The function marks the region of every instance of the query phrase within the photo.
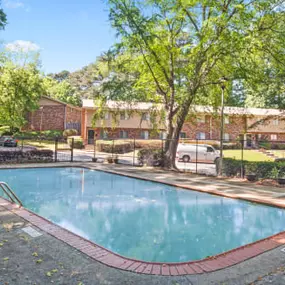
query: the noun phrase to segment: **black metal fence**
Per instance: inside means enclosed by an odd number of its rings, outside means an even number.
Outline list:
[[[285,179],[285,141],[245,140],[223,140],[223,149],[221,150],[221,145],[220,141],[199,139],[193,140],[185,138],[176,141],[163,139],[150,140],[131,139],[95,140],[93,144],[86,144],[74,138],[57,138],[53,139],[43,138],[18,138],[18,145],[16,148],[8,147],[0,147],[0,163],[27,162],[95,162],[116,163],[137,166],[150,166],[159,167],[169,165],[169,160],[166,152],[169,145],[173,144],[178,146],[175,156],[175,161],[173,166],[177,168],[181,171],[212,176],[220,175],[230,177],[229,176],[252,179],[274,179],[277,181]],[[221,151],[223,158],[221,162]]]

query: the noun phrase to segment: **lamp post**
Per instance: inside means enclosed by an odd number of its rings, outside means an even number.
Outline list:
[[[40,107],[41,113],[40,126],[40,135],[42,131],[42,125],[43,115],[44,107],[42,106]]]
[[[223,76],[220,80],[221,92],[221,118],[220,135],[220,159],[219,164],[220,162],[219,172],[219,176],[222,176],[223,172],[223,148],[224,130],[224,93],[226,88],[226,84],[227,78]]]

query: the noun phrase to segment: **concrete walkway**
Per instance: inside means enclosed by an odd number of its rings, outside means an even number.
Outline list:
[[[273,284],[284,284],[285,253],[281,250],[283,246],[267,252],[228,268],[211,273],[187,276],[150,276],[128,272],[111,268],[89,258],[61,241],[33,226],[41,235],[33,238],[22,230],[29,225],[27,221],[14,214],[12,211],[8,211],[0,205],[0,284],[6,285],[43,284],[91,285],[96,284],[148,284],[179,285],[236,284],[269,284],[272,280]],[[58,163],[54,164],[20,165],[20,167],[82,166],[141,178],[195,189],[201,191],[208,191],[219,195],[236,196],[235,198],[260,199],[265,203],[275,202],[285,207],[285,198],[280,196],[285,189],[278,188],[262,187],[233,180],[221,180],[193,175],[161,171],[157,169],[128,167],[117,165],[106,165],[86,163]],[[12,166],[1,166],[1,168],[8,168]],[[12,167],[19,167],[14,165]]]

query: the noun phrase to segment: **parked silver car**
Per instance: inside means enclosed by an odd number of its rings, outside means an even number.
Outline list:
[[[215,163],[216,161],[220,156],[220,152],[210,145],[206,145],[186,144],[179,144],[177,150],[176,158],[178,161],[189,162],[194,162]]]
[[[5,147],[17,147],[17,143],[19,142],[12,137],[10,136],[3,136],[1,137],[0,138],[0,146]]]

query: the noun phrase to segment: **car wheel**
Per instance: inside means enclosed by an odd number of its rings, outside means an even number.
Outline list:
[[[184,155],[182,159],[184,163],[185,162],[186,163],[190,161],[190,156],[186,155]]]

